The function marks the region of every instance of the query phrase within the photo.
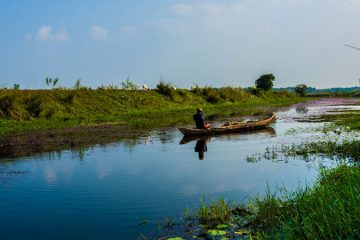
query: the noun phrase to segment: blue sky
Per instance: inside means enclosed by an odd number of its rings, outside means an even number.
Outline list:
[[[353,86],[359,84],[360,72],[360,51],[345,47],[344,43],[360,47],[360,0],[196,0],[175,1],[177,0],[136,1],[124,0],[85,1],[75,0],[70,1],[20,0],[9,1],[1,0],[0,5],[0,70],[0,87],[9,87],[18,82],[22,88],[45,88],[45,77],[59,77],[59,85],[70,87],[81,77],[83,85],[94,87],[104,84],[119,84],[129,76],[131,80],[140,85],[145,83],[154,88],[161,78],[179,87],[189,87],[195,83],[201,85],[222,86],[226,85],[247,87],[254,84],[255,79],[263,74],[271,72],[276,76],[275,86],[291,86],[301,83],[316,87]]]

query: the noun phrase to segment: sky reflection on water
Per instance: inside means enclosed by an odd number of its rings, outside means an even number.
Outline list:
[[[279,112],[277,122],[273,124],[271,130],[253,133],[218,136],[207,139],[203,160],[199,160],[199,147],[196,139],[181,145],[182,135],[176,129],[158,130],[149,133],[131,144],[122,142],[75,151],[61,151],[8,161],[4,159],[0,164],[0,178],[5,178],[4,172],[22,172],[27,173],[9,177],[6,182],[0,182],[0,229],[3,239],[63,239],[67,238],[92,239],[135,239],[140,232],[147,233],[153,229],[155,221],[170,216],[180,216],[185,207],[196,207],[201,196],[223,196],[229,199],[242,201],[247,196],[263,195],[268,186],[273,190],[282,185],[291,191],[300,185],[311,184],[317,176],[319,162],[307,162],[300,160],[292,160],[287,163],[281,162],[263,161],[252,163],[246,162],[246,156],[259,152],[264,152],[266,147],[283,143],[298,142],[312,135],[306,132],[293,135],[286,134],[289,129],[309,126],[309,123],[300,123],[290,119],[305,113],[292,108],[283,112]],[[153,224],[138,227],[139,219],[149,219]],[[317,109],[310,108],[308,112],[313,112]]]

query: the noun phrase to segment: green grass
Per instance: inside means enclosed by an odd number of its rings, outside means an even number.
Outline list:
[[[256,204],[258,208],[256,215],[258,220],[253,222],[253,228],[257,233],[258,239],[359,239],[360,235],[360,184],[359,180],[360,176],[360,166],[355,166],[351,167],[343,165],[334,169],[322,171],[318,180],[314,187],[310,188],[300,189],[293,193],[289,194],[284,194],[279,197],[273,195],[267,197]]]
[[[235,204],[222,199],[206,203],[202,200],[199,209],[195,211],[187,210],[185,215],[190,222],[186,223],[188,231],[183,236],[188,237],[190,232],[195,237],[209,237],[211,231],[217,231],[222,230],[222,236],[228,239],[237,239],[240,235],[249,239],[360,239],[360,166],[340,165],[333,169],[322,169],[314,186],[301,188],[291,193],[281,188],[277,193],[267,192],[263,198],[253,198],[247,205]]]
[[[153,90],[147,91],[134,90],[102,89],[93,90],[89,89],[69,90],[64,89],[42,90],[0,90],[0,136],[29,131],[99,124],[121,124],[136,127],[161,127],[192,123],[192,115],[197,107],[202,107],[209,118],[223,116],[248,114],[263,110],[262,107],[286,106],[292,103],[307,100],[288,93],[270,92],[261,92],[258,96],[250,94],[239,88],[231,88],[203,88],[192,91],[184,89],[171,90],[170,92]]]

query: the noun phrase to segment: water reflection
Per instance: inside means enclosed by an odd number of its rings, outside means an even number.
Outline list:
[[[132,130],[123,126],[114,126],[102,126],[86,127],[72,128],[60,130],[52,130],[41,132],[20,134],[20,135],[5,137],[0,138],[0,158],[16,158],[47,153],[51,154],[55,152],[60,152],[64,150],[70,150],[79,154],[80,160],[84,158],[84,154],[86,150],[99,146],[105,148],[114,143],[122,143],[131,152],[134,146],[142,143],[142,137],[147,136],[146,132],[138,130]],[[143,142],[147,141],[145,138]]]
[[[231,139],[237,140],[243,136],[246,135],[263,134],[272,136],[276,136],[276,132],[274,128],[270,127],[268,127],[268,128],[260,130],[252,131],[244,133],[239,133],[233,134],[235,133],[221,135],[213,136],[184,136],[181,140],[179,144],[183,145],[193,141],[196,141],[195,148],[194,146],[194,151],[198,153],[198,159],[201,160],[205,160],[205,154],[203,153],[207,152],[207,143],[211,141],[211,138],[218,139],[232,140]]]
[[[3,185],[7,184],[12,180],[19,176],[24,175],[29,173],[29,171],[19,170],[15,170],[13,169],[9,166],[2,164],[4,165],[0,165],[0,186]]]
[[[199,152],[198,153],[199,160],[204,160],[204,152],[207,152],[207,138],[202,138],[198,140],[197,140],[195,148],[195,152]]]

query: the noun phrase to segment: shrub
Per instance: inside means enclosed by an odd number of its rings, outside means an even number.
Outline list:
[[[356,90],[352,92],[352,96],[355,97],[360,97],[360,90]]]
[[[217,103],[221,101],[222,99],[216,92],[212,92],[208,94],[206,98],[206,101],[210,103]]]
[[[0,99],[0,116],[11,119],[20,120],[22,116],[22,114],[14,96],[5,96]]]
[[[165,83],[165,82],[161,80],[159,84],[157,86],[157,92],[161,94],[169,97],[172,98],[175,92],[174,88],[169,83]]]
[[[41,113],[42,109],[41,108],[42,101],[40,97],[38,96],[31,96],[27,103],[26,109],[31,117],[39,117]]]
[[[122,89],[127,90],[138,90],[138,86],[130,80],[129,75],[128,78],[124,81],[121,83]]]
[[[261,89],[253,87],[249,87],[247,90],[250,94],[258,96],[261,94]]]
[[[198,84],[195,84],[195,85],[191,87],[190,91],[195,94],[200,95],[201,93],[201,89]]]

